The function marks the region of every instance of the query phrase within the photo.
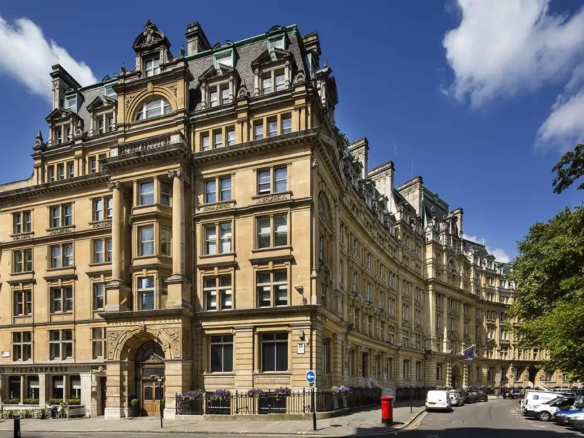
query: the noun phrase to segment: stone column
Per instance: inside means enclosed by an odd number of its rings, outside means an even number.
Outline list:
[[[19,403],[22,404],[23,404],[25,387],[25,376],[20,375],[20,399]]]
[[[85,405],[85,415],[90,418],[92,414],[92,397],[91,395],[92,391],[91,372],[90,371],[86,372],[80,372],[81,394],[81,405]]]
[[[112,233],[112,280],[106,287],[107,292],[105,310],[108,311],[114,311],[131,310],[132,306],[130,290],[125,284],[122,277],[125,245],[124,242],[124,201],[123,203],[125,188],[121,182],[116,181],[108,183],[108,188],[113,191]]]
[[[167,279],[168,287],[168,294],[167,307],[190,307],[189,285],[185,275],[185,250],[186,246],[185,241],[185,208],[184,185],[190,185],[190,179],[183,169],[168,171],[168,177],[173,180],[172,209],[172,260],[173,272],[172,276]]]
[[[463,376],[462,387],[463,389],[468,388],[469,384],[469,365],[465,363],[463,366]]]
[[[48,401],[47,392],[47,383],[46,374],[42,373],[38,373],[39,381],[39,407],[43,409]]]
[[[69,379],[69,375],[64,375],[62,376],[63,380],[63,402],[65,402],[68,397],[69,393],[69,386],[70,384]]]

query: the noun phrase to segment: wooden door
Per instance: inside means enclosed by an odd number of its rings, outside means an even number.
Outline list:
[[[163,397],[164,390],[162,382],[152,381],[142,381],[142,406],[143,414],[147,416],[160,416],[160,404]]]

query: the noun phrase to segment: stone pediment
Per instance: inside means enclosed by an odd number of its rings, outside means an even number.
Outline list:
[[[62,108],[56,108],[46,117],[46,121],[50,123],[50,122],[59,120],[63,119],[67,119],[73,117],[79,119],[81,118],[75,113],[66,109]]]
[[[117,100],[110,98],[106,96],[97,96],[92,102],[87,105],[87,110],[90,111],[95,111],[95,110],[100,108],[101,107],[106,107],[111,106],[117,103]]]
[[[276,48],[271,51],[267,49],[251,63],[251,67],[256,67],[264,64],[268,64],[274,62],[285,60],[292,57],[291,52],[282,49]]]
[[[218,77],[224,76],[228,76],[232,74],[237,75],[237,71],[232,67],[222,64],[221,63],[220,67],[216,67],[212,65],[201,74],[198,79],[199,82],[208,81]]]

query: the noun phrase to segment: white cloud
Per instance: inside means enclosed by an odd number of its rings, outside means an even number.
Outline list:
[[[510,258],[503,249],[497,248],[491,250],[491,249],[487,247],[487,251],[491,254],[495,256],[496,260],[499,262],[506,263],[510,262]]]
[[[536,146],[543,148],[558,148],[562,151],[573,147],[577,142],[584,141],[584,119],[582,112],[584,105],[584,7],[572,15],[551,13],[549,7],[551,0],[455,0],[461,19],[459,26],[445,34],[443,44],[446,50],[446,58],[454,74],[454,80],[449,87],[441,91],[463,102],[469,101],[472,108],[481,107],[498,98],[508,98],[524,93],[532,93],[547,85],[565,85],[564,92],[558,96],[547,119],[543,123],[536,134]]]
[[[478,237],[473,235],[471,236],[463,233],[463,238],[465,239],[476,243],[480,243]]]
[[[30,93],[41,95],[50,102],[52,100],[51,81],[50,74],[52,65],[60,64],[83,86],[98,82],[90,69],[83,61],[77,61],[69,55],[67,51],[52,40],[48,41],[44,36],[40,27],[27,18],[17,18],[12,26],[0,16],[0,72],[8,75],[24,85]]]
[[[584,10],[569,17],[549,14],[549,0],[457,0],[462,18],[459,27],[446,33],[443,42],[448,62],[456,77],[449,91],[460,100],[469,98],[472,106],[478,107],[497,97],[513,95],[525,91],[533,91],[546,84],[567,78],[582,57],[584,46]]]
[[[488,253],[494,255],[497,261],[504,263],[510,262],[510,258],[503,249],[499,248],[492,249],[486,245],[486,249]],[[463,238],[470,241],[481,244],[484,244],[482,239],[477,238],[475,235],[471,235],[463,234]]]

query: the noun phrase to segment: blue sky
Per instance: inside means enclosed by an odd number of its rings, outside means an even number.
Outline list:
[[[370,167],[391,159],[396,164],[396,182],[403,182],[413,175],[422,175],[427,186],[446,200],[452,209],[463,206],[465,212],[464,233],[482,241],[502,260],[516,255],[516,241],[524,236],[535,221],[545,221],[566,205],[580,205],[583,196],[573,188],[561,195],[551,193],[552,169],[562,153],[584,138],[584,13],[578,0],[528,0],[342,1],[319,1],[304,5],[281,1],[257,1],[253,7],[243,7],[241,2],[223,2],[219,11],[213,2],[118,2],[115,7],[101,7],[95,2],[61,0],[57,6],[41,1],[3,2],[0,6],[0,114],[0,183],[27,178],[33,170],[30,156],[37,130],[47,131],[44,119],[51,109],[47,97],[50,90],[49,67],[56,60],[63,61],[79,81],[86,82],[118,72],[122,62],[131,67],[134,58],[131,43],[151,18],[170,40],[176,54],[182,46],[187,23],[199,21],[212,44],[229,40],[237,41],[266,31],[273,25],[297,24],[302,34],[318,31],[323,53],[320,62],[327,60],[337,79],[340,101],[337,110],[337,123],[351,140],[366,136],[370,143]]]

